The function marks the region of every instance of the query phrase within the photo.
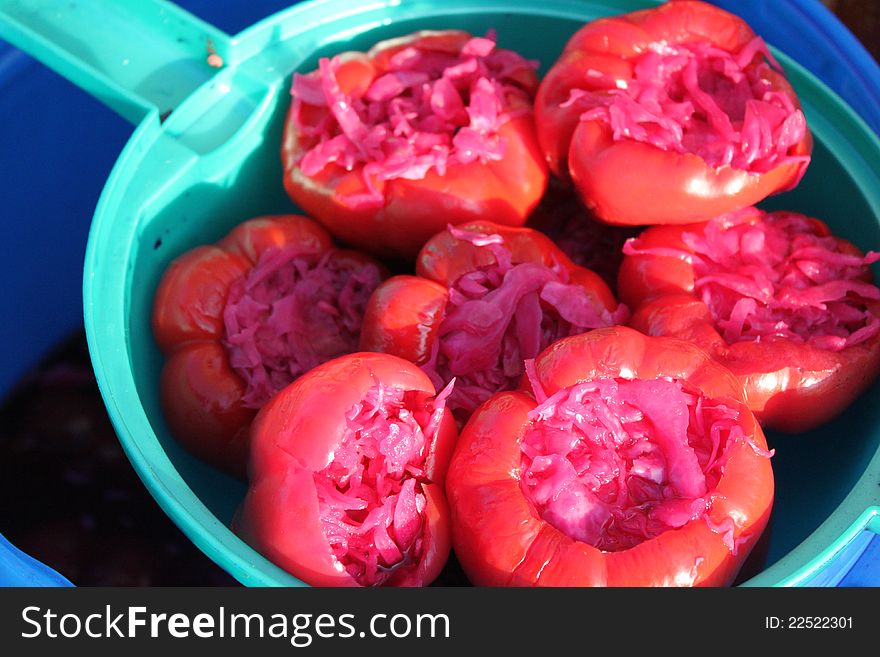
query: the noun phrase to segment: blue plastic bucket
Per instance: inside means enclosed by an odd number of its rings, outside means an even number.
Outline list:
[[[5,323],[10,334],[2,343],[0,393],[4,391],[51,346],[82,323],[80,281],[89,220],[108,173],[131,130],[127,124],[94,101],[8,46],[0,44],[0,109],[5,137],[4,187],[15,249],[2,263],[19,321]],[[850,459],[828,478],[834,490],[820,504],[805,504],[798,510],[797,494],[784,505],[783,538],[776,538],[767,564],[771,571],[755,577],[756,584],[838,584],[855,573],[876,541],[876,511],[869,509],[856,517],[842,512],[847,492],[870,464],[876,443],[865,439]],[[876,129],[880,124],[878,69],[862,47],[817,1],[755,3],[717,2],[745,17],[767,40],[825,79]],[[237,7],[216,7],[216,3],[191,1],[178,3],[230,33],[290,3],[266,0]],[[196,542],[212,557],[246,583],[296,583],[276,574],[254,577],[226,561],[220,530],[208,541],[201,535]],[[169,502],[168,493],[140,463],[139,472],[168,513],[186,530],[188,520],[182,507]],[[196,464],[183,463],[184,487],[197,496],[209,487],[211,476]],[[0,552],[0,583],[18,583],[29,567],[27,560],[5,559]],[[220,525],[230,510],[226,500],[206,502]],[[817,544],[816,530],[831,522],[836,540]],[[818,447],[804,456],[811,465],[828,456]],[[781,578],[773,574],[785,560],[794,561]],[[240,490],[226,495],[233,502]],[[820,537],[830,535],[827,525]],[[64,106],[63,121],[57,107]]]

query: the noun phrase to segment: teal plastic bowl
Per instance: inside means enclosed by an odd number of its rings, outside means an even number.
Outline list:
[[[159,376],[163,360],[150,331],[151,303],[158,281],[171,260],[192,247],[216,241],[238,223],[255,215],[297,211],[283,191],[279,149],[292,72],[314,69],[319,57],[350,49],[364,50],[379,40],[423,29],[459,28],[480,34],[494,27],[500,44],[541,62],[543,71],[553,62],[572,33],[587,20],[657,5],[649,1],[519,0],[354,0],[344,3],[320,0],[300,4],[231,37],[164,3],[148,0],[110,8],[98,0],[71,2],[63,19],[40,9],[42,2],[5,2],[7,34],[1,35],[32,53],[139,125],[109,177],[94,217],[85,258],[84,315],[93,364],[108,411],[129,458],[155,499],[199,548],[241,582],[248,585],[303,585],[242,542],[227,527],[246,487],[186,454],[169,434],[159,404]],[[875,385],[836,421],[810,433],[793,436],[769,434],[778,490],[765,550],[754,556],[745,585],[808,585],[864,531],[880,532],[880,385]],[[802,102],[815,142],[813,160],[800,186],[765,202],[767,209],[789,209],[820,217],[839,234],[866,250],[880,246],[880,143],[867,126],[831,91],[791,59],[776,52]]]

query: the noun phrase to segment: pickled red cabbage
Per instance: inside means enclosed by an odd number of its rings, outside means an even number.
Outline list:
[[[352,208],[382,205],[383,199],[376,182],[398,179],[421,180],[431,168],[443,176],[448,166],[478,161],[483,163],[503,159],[506,143],[497,130],[514,116],[504,109],[511,95],[530,96],[516,83],[517,75],[537,67],[514,52],[495,49],[494,36],[471,38],[457,54],[409,46],[391,56],[388,70],[374,80],[362,97],[354,97],[342,91],[336,76],[343,61],[339,56],[320,59],[319,70],[305,75],[295,74],[291,91],[293,98],[292,121],[308,150],[297,164],[307,176],[315,176],[331,162],[349,171],[362,164],[365,192],[351,193],[341,199]],[[304,117],[304,104],[327,109],[321,120],[315,122],[313,111]]]
[[[837,238],[818,233],[815,224],[802,214],[785,212],[763,213],[763,220],[726,222],[723,217],[707,223],[702,233],[684,233],[681,238],[689,250],[662,248],[640,249],[637,239],[626,243],[624,253],[677,257],[690,263],[694,267],[695,292],[707,306],[716,327],[728,343],[743,341],[789,340],[833,351],[838,351],[865,341],[880,333],[880,317],[869,306],[880,299],[880,290],[869,281],[868,265],[880,260],[880,253],[870,252],[864,256],[841,252]]]
[[[789,151],[804,138],[807,128],[804,115],[787,93],[773,89],[767,78],[767,57],[778,68],[763,40],[757,37],[738,53],[731,53],[704,41],[674,45],[655,43],[634,62],[633,77],[629,80],[609,80],[609,89],[598,92],[574,89],[566,104],[585,108],[580,120],[600,120],[610,126],[614,140],[629,139],[650,144],[667,151],[697,154],[711,167],[728,166],[761,174],[783,164],[809,161],[809,156],[789,155]]]
[[[368,297],[382,280],[378,266],[371,264],[353,267],[347,259],[339,259],[337,251],[329,251],[322,256],[303,252],[299,246],[267,250],[253,268],[231,286],[223,316],[225,332],[223,340],[231,367],[247,384],[242,403],[249,408],[259,409],[277,392],[310,369],[328,360],[357,350],[363,317]]]
[[[511,255],[501,235],[479,233],[449,226],[449,230],[455,237],[490,251],[494,257],[494,263],[463,275],[450,287],[446,313],[439,327],[439,337],[430,358],[422,367],[439,389],[456,377],[456,385],[448,404],[459,418],[465,418],[494,393],[516,388],[524,372],[524,361],[535,357],[545,348],[560,338],[624,322],[628,316],[627,308],[621,305],[611,313],[579,285],[570,283],[568,270],[558,264],[551,266],[532,262],[513,264]]]
[[[435,441],[451,386],[431,400],[421,391],[408,391],[378,383],[347,414],[345,432],[330,464],[314,476],[323,531],[338,562],[361,586],[378,586],[393,578],[395,571],[419,564],[422,557],[426,502],[422,484],[427,481],[426,462]]]
[[[529,414],[531,425],[521,442],[521,487],[540,517],[570,537],[605,551],[622,551],[696,519],[706,522],[710,529],[723,536],[732,552],[737,552],[731,528],[724,523],[713,523],[708,516],[715,496],[714,491],[736,442],[748,441],[763,457],[773,455],[754,444],[739,425],[739,411],[728,403],[703,396],[676,379],[664,378],[649,380],[601,379],[578,384],[545,397],[530,368],[533,389],[540,404]]]

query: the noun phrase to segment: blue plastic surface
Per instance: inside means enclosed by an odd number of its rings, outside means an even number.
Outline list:
[[[38,587],[68,587],[73,586],[68,580],[53,570],[14,547],[0,534],[0,585],[7,586]]]
[[[864,579],[873,577],[876,584],[878,573],[867,571],[859,573],[863,568],[862,556],[871,544],[876,541],[880,546],[880,538],[871,531],[865,530],[849,543],[845,549],[839,554],[815,577],[807,581],[804,585],[811,587],[826,587],[845,586],[844,580],[851,576],[857,579]]]
[[[873,534],[867,545],[863,548],[854,564],[841,576],[837,586],[854,587],[875,587],[880,586],[880,535]]]
[[[132,126],[83,92],[7,44],[0,42],[0,182],[5,212],[4,252],[0,267],[6,290],[5,308],[15,309],[16,321],[3,322],[0,337],[0,396],[5,396],[15,382],[56,343],[82,325],[82,264],[88,229],[94,208],[110,169],[132,131]],[[776,0],[767,3],[750,0],[712,0],[718,5],[743,16],[757,32],[820,77],[855,109],[874,130],[880,134],[880,67],[862,45],[818,0]],[[179,0],[178,4],[228,33],[235,33],[266,16],[295,3],[291,0],[251,0],[247,3],[210,0]],[[880,586],[880,535],[851,546],[850,558],[836,559],[822,575],[822,586]],[[0,586],[71,585],[67,580],[14,548],[0,535]]]

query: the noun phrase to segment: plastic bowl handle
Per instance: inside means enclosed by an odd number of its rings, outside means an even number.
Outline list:
[[[0,36],[89,93],[134,124],[138,124],[151,114],[161,120],[198,87],[212,77],[228,58],[229,36],[170,2],[163,0],[138,0],[132,3],[113,0],[0,0]]]

